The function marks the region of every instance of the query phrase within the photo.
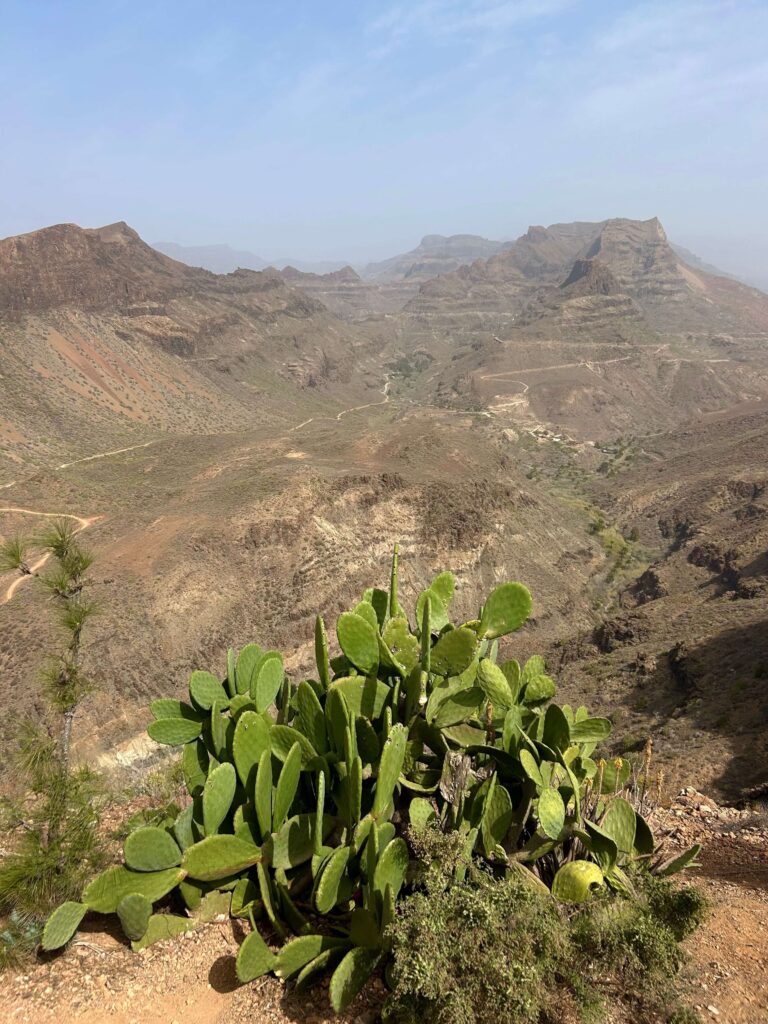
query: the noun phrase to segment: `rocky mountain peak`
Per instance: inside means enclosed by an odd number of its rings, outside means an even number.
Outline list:
[[[595,295],[600,294],[604,295],[619,294],[621,290],[616,277],[606,265],[597,259],[580,258],[576,260],[569,275],[560,285],[561,289],[568,289],[572,295]]]

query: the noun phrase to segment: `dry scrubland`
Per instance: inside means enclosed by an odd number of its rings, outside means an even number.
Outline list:
[[[373,582],[383,586],[382,567],[396,541],[408,566],[402,597],[410,603],[440,569],[456,574],[456,621],[471,617],[481,596],[504,579],[522,579],[534,592],[533,615],[524,630],[501,642],[500,659],[542,653],[565,698],[610,718],[614,728],[606,754],[638,759],[650,734],[665,803],[690,784],[724,804],[760,801],[768,739],[768,498],[765,453],[768,448],[768,297],[684,263],[657,222],[616,221],[535,229],[499,250],[426,239],[419,250],[358,276],[241,271],[222,277],[176,263],[150,249],[124,224],[89,232],[67,225],[0,242],[0,534],[36,531],[45,517],[74,516],[95,556],[91,589],[100,611],[89,624],[82,665],[99,686],[78,711],[75,752],[114,777],[117,789],[136,785],[157,755],[143,734],[150,700],[183,693],[191,670],[225,671],[226,649],[253,641],[284,652],[288,673],[297,681],[312,667],[312,628],[317,610],[331,622]],[[114,1003],[115,1020],[132,1019],[128,1001],[164,988],[174,950],[182,947],[190,985],[202,1023],[261,1012],[264,1020],[292,1019],[275,983],[227,993],[227,963],[207,987],[211,948],[229,940],[228,926],[218,926],[133,962],[116,942],[74,948],[24,982],[4,981],[15,1019],[41,1019],[44,1003],[72,1017]],[[762,911],[764,837],[722,839],[717,828],[688,810],[709,842],[701,877],[716,903],[711,923],[691,942],[705,1017],[750,1024],[768,1016],[758,974],[766,952],[756,918]],[[6,706],[1,743],[9,751],[19,716],[41,712],[33,673],[57,636],[38,590],[8,574],[1,579],[0,677]],[[716,949],[730,937],[727,903],[747,934],[734,972],[720,962]],[[88,965],[80,1009],[65,991],[80,959]],[[36,1009],[26,1008],[20,994],[28,987]]]

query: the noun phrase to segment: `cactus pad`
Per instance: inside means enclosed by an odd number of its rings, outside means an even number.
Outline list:
[[[350,847],[337,847],[326,862],[319,877],[316,887],[314,900],[317,911],[321,914],[328,914],[338,902],[340,886],[350,857]]]
[[[430,667],[432,672],[444,676],[457,676],[464,672],[472,663],[478,649],[478,639],[475,631],[463,626],[457,629],[448,631],[441,636],[431,650],[430,655]]]
[[[137,829],[129,834],[124,843],[124,858],[127,866],[136,871],[157,871],[178,866],[181,861],[181,852],[173,837],[164,829],[153,825]]]
[[[615,797],[609,804],[601,824],[603,831],[614,840],[620,852],[627,855],[632,853],[634,846],[636,827],[636,814],[631,804],[622,797]]]
[[[123,866],[116,866],[108,869],[99,875],[87,886],[82,895],[82,901],[89,909],[106,914],[116,912],[118,905],[125,896],[131,893],[139,893],[154,903],[166,895],[183,880],[187,872],[184,868],[172,868],[155,872],[135,872]]]
[[[514,695],[502,670],[488,658],[481,658],[478,668],[476,679],[477,686],[481,688],[494,709],[505,710],[512,707],[515,702]]]
[[[257,979],[272,970],[276,963],[276,958],[257,931],[252,931],[245,939],[239,949],[236,959],[236,972],[238,980],[243,984]]]
[[[341,1013],[348,1007],[370,977],[381,959],[381,954],[379,950],[360,947],[355,947],[347,953],[332,975],[329,991],[329,995],[332,1007],[336,1013]]]
[[[136,941],[140,940],[146,933],[152,913],[152,903],[144,896],[138,893],[132,893],[122,899],[117,908],[117,913],[124,933],[129,940]]]
[[[222,763],[210,773],[203,790],[202,798],[203,820],[205,834],[209,836],[215,834],[226,817],[230,809],[234,796],[237,782],[235,768],[230,762]]]
[[[367,621],[358,615],[347,612],[340,616],[337,623],[337,635],[340,647],[346,657],[358,670],[367,675],[376,671],[379,663],[379,647],[377,630]]]
[[[559,838],[564,826],[566,809],[560,791],[551,787],[543,790],[539,798],[538,811],[539,823],[543,832],[550,838],[555,840]]]
[[[225,690],[218,678],[208,671],[193,671],[190,677],[189,690],[193,702],[199,709],[210,710],[214,703],[218,701],[227,706],[229,699]]]
[[[215,881],[235,875],[262,861],[262,852],[260,848],[233,835],[224,834],[208,836],[185,851],[182,862],[182,868],[189,877],[198,881]]]
[[[234,733],[232,744],[232,753],[238,776],[245,787],[250,788],[254,784],[255,776],[255,770],[264,751],[270,749],[270,728],[262,715],[250,710],[245,710],[238,718]]]
[[[402,770],[406,750],[407,738],[407,731],[401,724],[393,727],[383,747],[374,797],[372,812],[374,818],[383,813],[392,800],[395,786]]]
[[[90,907],[82,903],[69,901],[60,905],[49,917],[43,931],[41,944],[44,951],[52,951],[60,948],[70,941]]]
[[[150,723],[147,729],[149,736],[157,743],[176,746],[188,743],[200,736],[202,729],[202,722],[188,720],[180,718],[157,719]]]
[[[531,594],[524,585],[514,582],[501,584],[489,595],[483,607],[480,625],[480,635],[488,639],[503,636],[520,628],[529,618],[532,608]]]
[[[274,701],[283,683],[285,676],[282,657],[278,652],[272,651],[266,653],[260,661],[250,683],[250,694],[254,701],[258,712],[265,712]]]
[[[236,660],[235,671],[236,690],[238,694],[249,694],[252,680],[264,653],[261,647],[254,643],[248,643],[239,653]]]
[[[175,937],[194,928],[194,922],[187,918],[169,914],[157,914],[150,917],[147,928],[143,936],[137,941],[132,942],[131,947],[134,952],[138,952],[158,942],[165,941]]]
[[[273,802],[273,815],[272,828],[275,832],[282,826],[295,797],[299,782],[301,770],[301,747],[299,743],[295,743],[290,750],[281,770],[275,790]]]

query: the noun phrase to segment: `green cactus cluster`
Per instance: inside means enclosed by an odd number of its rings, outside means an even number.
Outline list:
[[[123,865],[110,868],[88,884],[79,903],[66,903],[52,914],[42,944],[48,951],[68,943],[86,912],[116,913],[135,950],[187,929],[208,905],[249,921],[252,929],[237,954],[237,977],[245,983],[270,972],[303,988],[330,971],[330,1000],[342,1012],[389,953],[388,928],[412,879],[411,832],[431,827],[461,834],[464,856],[455,873],[463,878],[474,857],[499,876],[514,871],[559,902],[580,903],[603,886],[630,895],[636,871],[676,872],[694,861],[697,849],[664,863],[648,824],[623,793],[629,765],[595,759],[596,746],[611,733],[609,721],[551,702],[556,689],[541,658],[498,661],[498,639],[520,628],[531,614],[531,595],[521,583],[503,583],[492,591],[475,620],[456,624],[450,620],[456,579],[442,572],[418,598],[411,618],[399,602],[396,548],[389,590],[370,589],[335,625],[339,652],[333,654],[322,618],[315,627],[316,676],[294,684],[286,676],[281,655],[252,644],[228,656],[225,679],[201,670],[191,673],[188,701],[164,699],[152,703],[149,733],[157,742],[182,747],[182,766],[190,801],[170,827],[141,827],[126,837]],[[153,911],[160,903],[186,909],[186,917]],[[278,938],[275,953],[261,932]]]

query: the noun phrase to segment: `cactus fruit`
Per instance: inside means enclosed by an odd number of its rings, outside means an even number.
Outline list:
[[[146,933],[152,913],[152,903],[144,896],[138,893],[131,893],[124,897],[117,906],[117,913],[124,933],[129,940],[136,941],[140,940]]]
[[[83,903],[69,901],[60,905],[51,915],[46,923],[42,937],[41,943],[43,951],[53,951],[66,945],[74,935],[89,907]]]
[[[603,873],[597,865],[591,862],[583,860],[577,860],[565,864],[558,869],[552,884],[552,894],[559,902],[581,903],[589,899],[595,889],[603,885]]]
[[[178,866],[181,861],[181,851],[171,835],[163,828],[152,826],[135,829],[127,836],[124,846],[124,857],[127,867],[136,871],[157,871]]]

